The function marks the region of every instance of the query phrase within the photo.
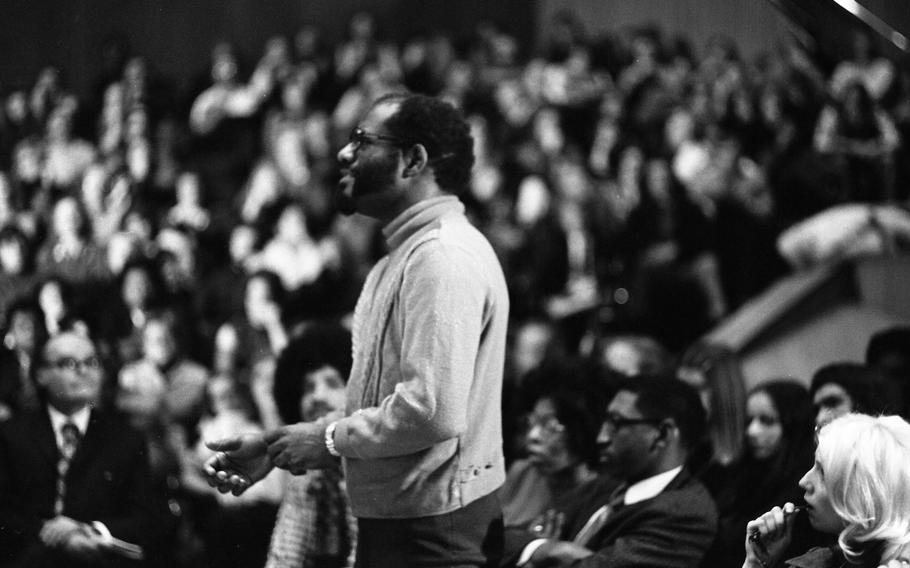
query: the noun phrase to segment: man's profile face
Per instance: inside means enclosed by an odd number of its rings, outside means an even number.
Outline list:
[[[94,346],[90,340],[74,332],[64,332],[49,340],[44,351],[44,362],[37,375],[38,382],[45,388],[50,403],[62,411],[76,410],[86,405],[95,403],[99,396],[103,375],[103,371]]]
[[[625,421],[639,421],[651,418],[642,414],[637,407],[638,395],[629,391],[621,390],[614,397],[607,407],[607,417],[602,424],[597,440],[601,462],[610,474],[625,481],[634,482],[649,476],[653,459],[651,450],[659,434],[656,422],[641,422],[629,423]]]
[[[335,195],[336,204],[340,212],[348,216],[356,212],[372,216],[382,216],[390,206],[396,202],[395,180],[400,149],[388,141],[371,139],[359,143],[351,141],[338,152],[338,160],[341,166],[341,176]],[[393,103],[382,103],[370,109],[358,127],[370,135],[391,136],[385,127],[386,121],[397,111],[398,105]]]

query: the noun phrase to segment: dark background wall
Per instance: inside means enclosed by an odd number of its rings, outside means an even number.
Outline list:
[[[275,34],[290,35],[305,23],[317,23],[331,43],[343,37],[348,20],[355,12],[368,11],[374,14],[385,37],[399,40],[424,29],[449,30],[457,35],[468,33],[478,21],[486,19],[502,23],[527,46],[533,39],[536,0],[123,0],[2,0],[3,12],[0,28],[0,88],[30,85],[42,65],[55,64],[61,68],[70,87],[82,95],[89,91],[99,65],[103,41],[114,33],[128,39],[132,53],[145,55],[156,69],[164,70],[179,83],[190,81],[195,74],[205,71],[211,46],[223,39],[233,41],[249,68],[255,63],[267,38]]]

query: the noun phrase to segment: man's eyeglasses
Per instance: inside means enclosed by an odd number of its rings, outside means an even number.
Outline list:
[[[396,137],[367,132],[363,129],[359,127],[355,127],[350,133],[348,141],[355,151],[364,145],[369,144],[386,143],[396,145],[405,145],[405,141]]]
[[[626,427],[641,424],[650,424],[657,425],[663,420],[654,418],[628,418],[615,414],[607,414],[603,420],[603,426],[614,432]]]
[[[99,358],[94,356],[83,359],[79,359],[72,357],[65,357],[46,363],[51,367],[61,370],[74,371],[78,370],[82,371],[87,370],[97,370],[101,368],[101,362]]]
[[[543,431],[549,434],[555,435],[561,433],[565,430],[565,426],[554,416],[536,416],[532,414],[525,418],[525,426],[527,431],[530,432],[533,428],[538,427]]]

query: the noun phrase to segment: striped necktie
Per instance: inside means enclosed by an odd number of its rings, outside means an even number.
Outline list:
[[[593,538],[604,526],[612,513],[617,509],[623,505],[627,486],[622,484],[613,491],[610,498],[606,504],[595,511],[585,524],[579,531],[573,540],[573,543],[587,548]]]
[[[60,515],[63,511],[66,488],[65,478],[70,466],[71,461],[77,449],[81,436],[79,429],[73,422],[67,421],[60,429],[61,437],[62,441],[60,449],[60,456],[57,463],[57,470],[58,474],[56,488],[55,514]]]

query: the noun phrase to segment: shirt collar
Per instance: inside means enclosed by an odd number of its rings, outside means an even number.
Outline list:
[[[58,444],[60,440],[60,434],[62,426],[69,421],[74,422],[79,431],[83,437],[88,427],[91,411],[91,406],[86,406],[69,416],[59,411],[51,405],[47,406],[54,433],[58,438]]]
[[[455,195],[443,195],[422,200],[406,209],[382,229],[384,235],[389,245],[390,249],[394,249],[401,245],[405,240],[427,225],[450,213],[464,213],[464,206]]]
[[[631,505],[654,497],[661,493],[682,470],[682,465],[670,470],[642,480],[631,485],[627,490],[623,501],[625,505]]]

